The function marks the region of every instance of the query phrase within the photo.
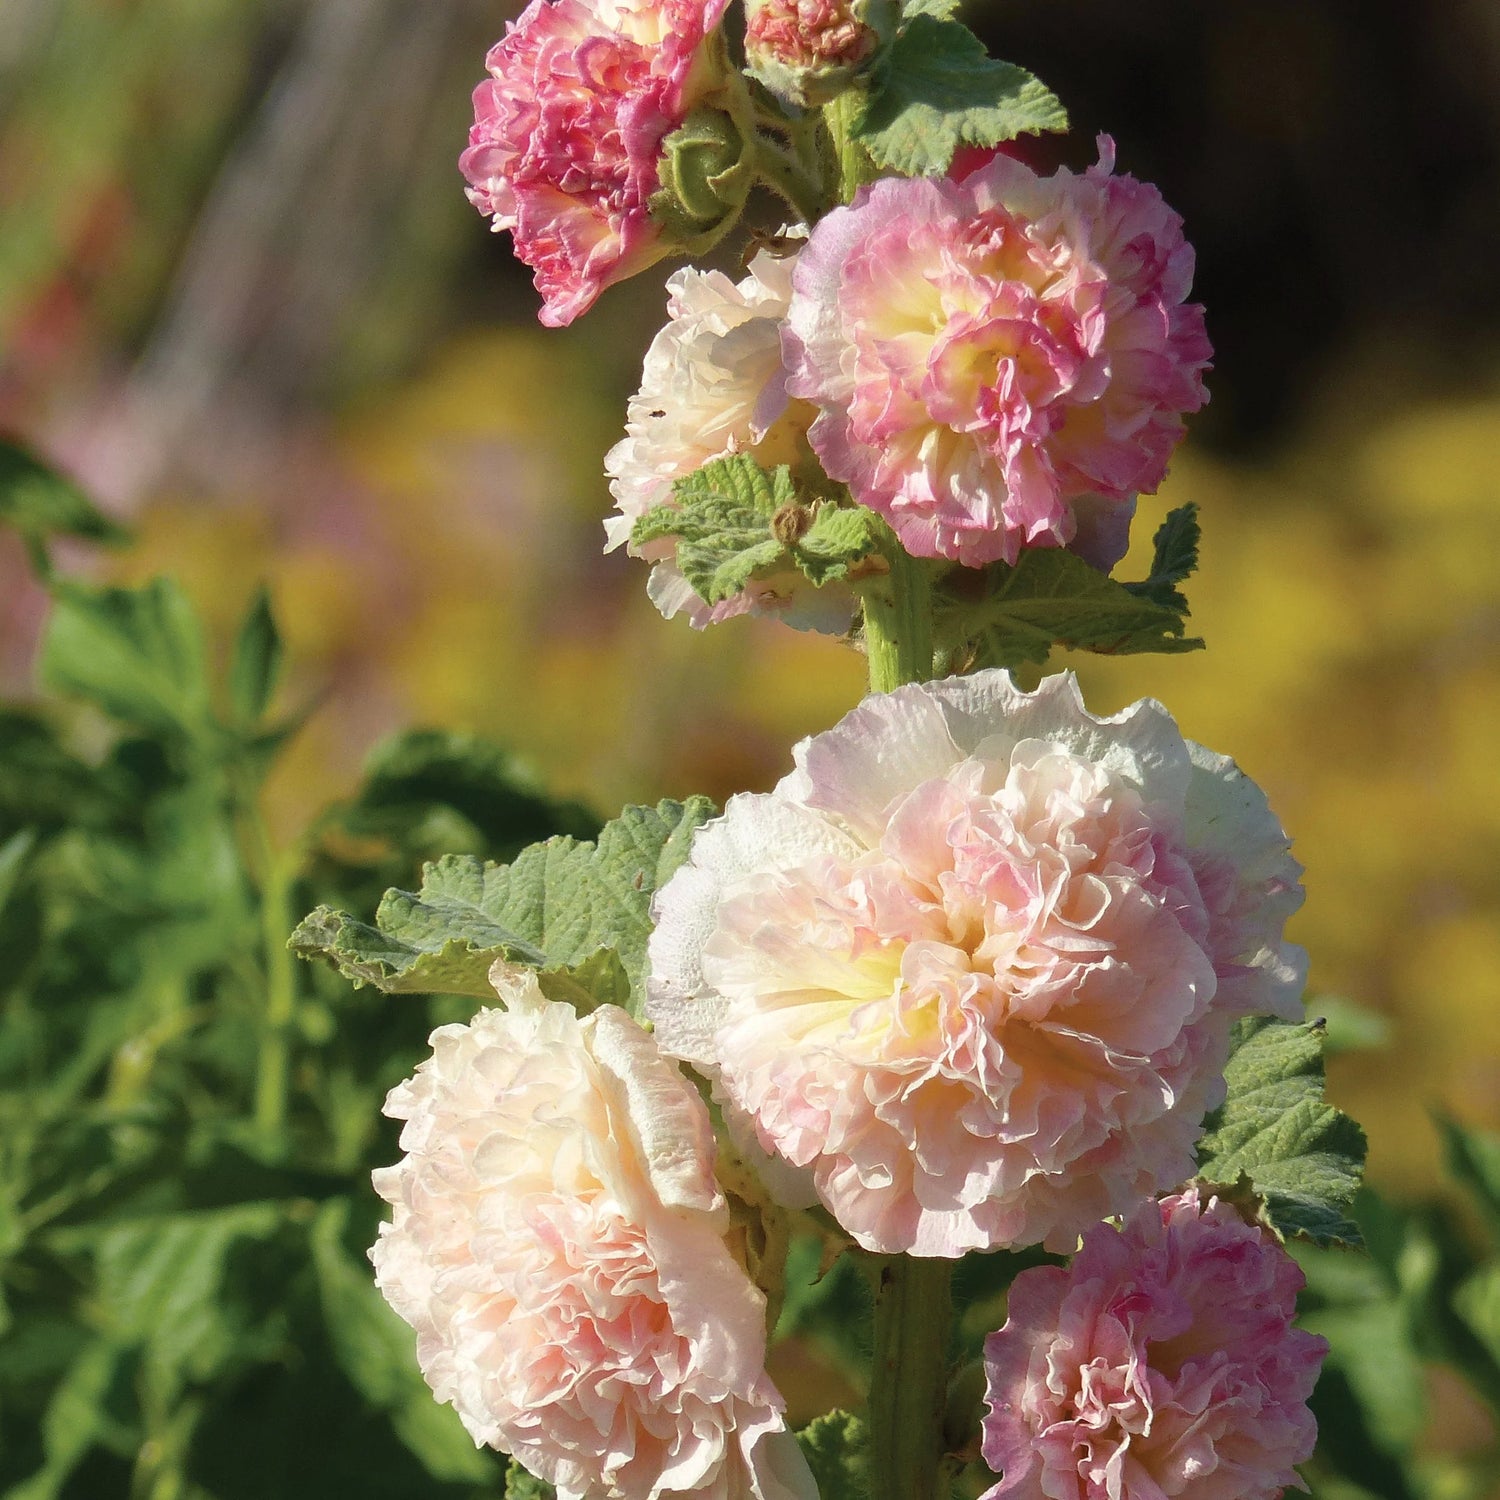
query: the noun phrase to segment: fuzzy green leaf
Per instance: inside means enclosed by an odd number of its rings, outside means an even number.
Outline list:
[[[865,1500],[868,1493],[867,1476],[868,1440],[864,1421],[842,1410],[835,1410],[817,1418],[796,1434],[816,1481],[820,1500]]]
[[[1123,584],[1129,592],[1183,615],[1188,612],[1187,600],[1176,586],[1193,573],[1198,565],[1201,530],[1197,517],[1198,507],[1192,502],[1170,511],[1153,537],[1154,555],[1150,572],[1145,580]]]
[[[879,557],[890,530],[873,512],[861,506],[844,507],[824,502],[817,507],[811,525],[791,549],[792,559],[807,578],[817,586],[849,578],[869,569],[870,559]]]
[[[121,720],[155,732],[201,737],[212,732],[202,628],[190,603],[175,582],[160,577],[137,589],[107,588],[96,590],[70,583],[59,584],[41,652],[40,671],[45,682],[58,691],[87,698]]]
[[[1338,1243],[1358,1246],[1362,1237],[1348,1213],[1361,1178],[1366,1150],[1365,1136],[1358,1124],[1325,1101],[1321,1023],[1293,1024],[1256,1016],[1237,1023],[1234,1051],[1225,1069],[1227,1100],[1208,1120],[1198,1148],[1199,1176],[1215,1183],[1234,1183],[1244,1172],[1262,1198],[1270,1221],[1283,1236],[1302,1236],[1318,1245]]]
[[[1033,549],[1023,552],[1016,565],[994,564],[978,577],[980,593],[961,596],[949,590],[937,597],[937,637],[953,652],[972,651],[976,665],[1013,667],[1027,662],[1044,663],[1055,644],[1107,654],[1150,652],[1175,653],[1202,647],[1201,640],[1184,637],[1182,615],[1174,609],[1139,596],[1072,553],[1061,549]],[[976,574],[964,573],[962,585],[972,589]]]
[[[296,930],[289,945],[304,956],[327,958],[349,979],[395,992],[434,992],[491,998],[487,972],[496,959],[537,968],[545,991],[585,1008],[603,1002],[640,1007],[651,895],[687,857],[694,831],[715,812],[707,798],[695,797],[684,803],[665,801],[655,807],[629,807],[602,829],[597,844],[562,836],[528,847],[510,865],[487,864],[471,856],[447,856],[425,867],[420,891],[387,890],[373,926],[327,907],[317,908]]]
[[[1031,74],[1018,66],[989,58],[981,41],[960,22],[925,13],[914,15],[894,42],[880,87],[870,99],[856,128],[857,136],[877,165],[908,176],[935,176],[946,172],[960,145],[995,146],[1025,133],[1067,130],[1067,115],[1057,97]]]
[[[13,526],[27,536],[37,538],[59,534],[117,545],[129,538],[125,528],[99,511],[80,489],[15,445],[0,441],[0,522]]]
[[[672,502],[655,507],[636,522],[630,538],[637,546],[666,537],[676,538],[676,563],[699,596],[711,606],[742,593],[753,580],[797,568],[816,586],[851,578],[889,541],[888,528],[869,510],[824,499],[810,502],[800,495],[787,465],[768,471],[746,454],[734,454],[711,462],[674,485]]]
[[[796,490],[786,465],[769,472],[745,455],[737,454],[712,462],[673,485],[673,502],[655,507],[636,522],[630,538],[635,546],[669,536],[677,538],[676,561],[684,576],[703,600],[712,605],[740,594],[756,575],[773,569],[785,560],[787,550],[771,529],[776,511],[797,501]]]

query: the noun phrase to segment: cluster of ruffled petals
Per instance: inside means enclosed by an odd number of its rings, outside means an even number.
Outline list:
[[[1306,1404],[1327,1348],[1326,1340],[1291,1327],[1303,1273],[1269,1233],[1243,1221],[1231,1207],[1193,1189],[1144,1205],[1119,1229],[1103,1224],[1090,1231],[1072,1265],[1022,1271],[1009,1290],[1007,1325],[986,1341],[989,1414],[984,1425],[983,1457],[1003,1477],[984,1500],[1275,1500],[1287,1486],[1303,1487],[1293,1467],[1312,1454],[1317,1426]]]
[[[605,457],[618,512],[605,522],[610,550],[628,542],[634,522],[656,506],[672,502],[672,484],[717,458],[744,451],[768,468],[805,459],[809,408],[787,399],[781,355],[781,328],[791,294],[792,257],[761,250],[750,263],[748,275],[736,284],[720,271],[679,270],[668,279],[669,317],[647,351],[640,390],[629,402],[626,436]],[[696,593],[676,564],[676,538],[661,538],[629,550],[654,562],[647,592],[666,617],[682,612],[698,628],[746,612],[773,614],[796,626],[839,632],[849,629],[854,607],[851,591],[836,585],[818,591],[794,568],[756,579],[741,593],[711,606]]]
[[[1211,354],[1199,305],[1185,304],[1194,262],[1179,219],[1154,187],[1112,172],[1113,145],[1103,140],[1100,163],[1079,176],[1063,169],[1048,178],[1001,154],[961,179],[883,179],[819,222],[799,263],[789,318],[789,390],[822,408],[810,437],[828,473],[889,520],[910,553],[976,565],[1015,560],[1022,548],[1072,545],[1103,567],[1122,556],[1134,497],[1158,488],[1189,413],[1207,400],[1202,375]]]
[[[668,252],[648,205],[659,184],[661,142],[688,115],[705,66],[706,39],[719,20],[727,0],[533,0],[485,59],[490,76],[474,93],[475,122],[459,165],[469,183],[468,198],[501,229],[512,232],[517,256],[531,266],[544,301],[542,323],[564,326],[586,310],[606,286],[638,272]]]
[[[1301,903],[1300,870],[1261,792],[1227,760],[1184,739],[1163,707],[1147,699],[1108,719],[1089,715],[1069,674],[1025,694],[1000,670],[872,695],[833,728],[798,745],[795,770],[769,794],[736,796],[696,837],[691,858],[657,895],[648,1009],[663,1047],[710,1075],[745,1146],[766,1152],[768,1176],[788,1204],[818,1198],[866,1249],[934,1256],[1041,1242],[1067,1252],[1086,1227],[1190,1176],[1203,1114],[1221,1099],[1231,1020],[1248,1012],[1297,1017],[1304,955],[1283,942],[1284,920]]]
[[[371,1254],[383,1294],[417,1333],[417,1357],[437,1399],[453,1404],[476,1443],[499,1447],[555,1486],[562,1500],[655,1500],[689,1493],[697,1500],[815,1500],[816,1492],[764,1367],[764,1299],[726,1248],[727,1207],[714,1179],[714,1143],[708,1114],[696,1092],[624,1011],[607,1005],[583,1020],[567,1005],[545,1001],[531,973],[498,968],[494,977],[507,1006],[432,1033],[433,1056],[387,1099],[386,1113],[403,1121],[401,1163],[376,1173],[376,1188],[394,1209]]]
[[[872,58],[881,40],[876,29],[867,21],[865,0],[749,0],[746,13],[745,52],[750,69],[776,94],[802,106],[816,102],[839,87]]]

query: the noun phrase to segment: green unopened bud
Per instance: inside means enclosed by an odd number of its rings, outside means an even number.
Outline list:
[[[803,109],[828,103],[871,67],[884,44],[893,33],[896,16],[895,0],[748,0],[745,49],[748,69],[774,96]]]
[[[649,203],[653,217],[686,254],[704,254],[737,221],[755,179],[755,139],[750,102],[742,80],[736,76],[690,112],[680,127],[664,138],[658,166],[660,187]]]

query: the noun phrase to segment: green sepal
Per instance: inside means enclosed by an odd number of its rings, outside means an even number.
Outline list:
[[[1254,1016],[1237,1022],[1232,1053],[1225,1069],[1226,1100],[1208,1119],[1198,1146],[1198,1177],[1212,1184],[1240,1184],[1243,1175],[1263,1202],[1265,1219],[1284,1237],[1300,1237],[1318,1245],[1360,1245],[1361,1235],[1349,1212],[1362,1177],[1366,1151],[1365,1133],[1355,1121],[1325,1101],[1321,1022],[1295,1024]]]
[[[512,1458],[507,1471],[504,1495],[504,1500],[556,1500],[556,1491],[551,1484],[529,1473]]]
[[[1185,636],[1184,610],[1165,605],[1100,572],[1075,554],[1058,548],[1024,550],[1014,566],[996,563],[983,570],[953,570],[941,581],[935,598],[935,634],[939,650],[954,664],[964,668],[1045,663],[1054,645],[1104,654],[1177,653],[1202,648],[1202,640]]]
[[[868,1436],[863,1419],[842,1410],[835,1410],[817,1418],[795,1434],[816,1481],[820,1500],[868,1500]]]
[[[947,171],[959,146],[993,147],[1023,134],[1068,130],[1067,114],[1056,96],[1024,68],[989,58],[982,43],[963,23],[924,12],[913,15],[897,37],[854,132],[877,165],[906,176],[939,176]]]
[[[326,959],[348,979],[392,992],[444,993],[492,999],[488,970],[498,960],[537,969],[543,991],[585,1010],[610,1002],[641,1013],[651,897],[687,857],[695,830],[716,811],[708,798],[694,797],[685,802],[664,801],[656,807],[630,806],[602,829],[597,843],[560,836],[526,848],[510,865],[489,864],[469,855],[449,855],[424,867],[420,891],[387,890],[372,926],[327,906],[316,908],[293,933],[289,946],[304,957]]]

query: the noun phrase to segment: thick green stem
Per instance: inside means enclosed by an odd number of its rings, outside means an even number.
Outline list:
[[[836,159],[839,202],[850,203],[859,187],[873,179],[874,172],[870,157],[854,136],[854,128],[865,107],[865,94],[862,88],[852,85],[823,108],[824,119]]]
[[[826,207],[819,182],[791,154],[762,135],[757,142],[755,162],[757,174],[762,182],[783,198],[804,223],[811,225],[821,216]]]
[[[864,595],[864,631],[871,690],[886,693],[905,683],[929,680],[933,676],[932,612],[930,579],[922,564],[894,545],[887,555],[891,571],[878,587],[871,587]]]
[[[944,1419],[948,1378],[947,1346],[952,1317],[951,1281],[954,1263],[943,1259],[920,1259],[897,1254],[880,1263],[874,1318],[874,1361],[869,1406],[871,1500],[947,1500],[952,1491],[944,1460]]]

